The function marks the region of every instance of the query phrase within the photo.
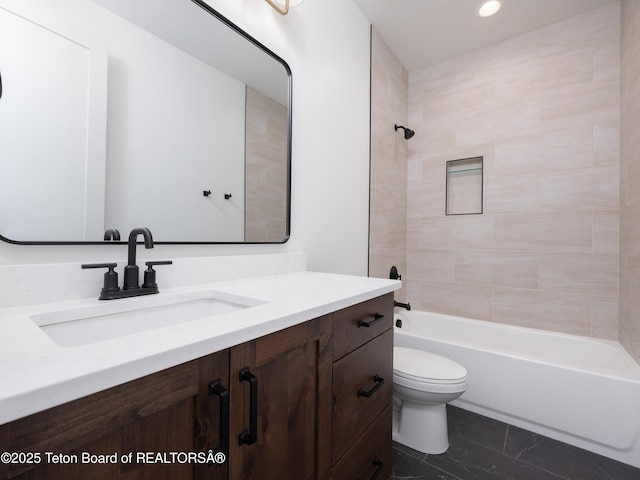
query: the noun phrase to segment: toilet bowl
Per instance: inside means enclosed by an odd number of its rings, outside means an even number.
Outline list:
[[[446,411],[446,403],[454,400],[464,393],[467,387],[467,372],[464,367],[453,361],[435,354],[415,349],[394,346],[393,387],[393,440],[420,452],[431,454],[442,454],[449,448]]]

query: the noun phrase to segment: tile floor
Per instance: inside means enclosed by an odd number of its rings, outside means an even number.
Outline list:
[[[640,470],[618,462],[557,441],[459,408],[448,406],[448,412],[450,449],[443,455],[425,455],[397,443],[393,444],[393,479],[398,480],[555,480],[640,480]]]

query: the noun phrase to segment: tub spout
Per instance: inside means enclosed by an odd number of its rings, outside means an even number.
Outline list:
[[[409,311],[411,310],[411,306],[410,303],[404,303],[398,302],[394,300],[394,306],[404,308]]]

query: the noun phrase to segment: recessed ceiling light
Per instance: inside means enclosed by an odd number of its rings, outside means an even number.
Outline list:
[[[479,8],[478,13],[481,17],[485,17],[492,16],[500,10],[501,6],[500,1],[496,0],[491,0],[483,3]]]

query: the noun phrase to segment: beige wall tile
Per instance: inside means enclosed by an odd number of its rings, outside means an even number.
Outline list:
[[[377,219],[371,235],[384,236],[388,246],[403,243],[393,234],[406,228],[406,266],[403,293],[415,308],[533,327],[607,338],[618,338],[618,309],[628,341],[636,336],[635,305],[620,300],[622,286],[633,291],[628,260],[625,272],[620,272],[621,245],[627,258],[640,257],[640,125],[640,81],[628,79],[640,77],[640,35],[623,28],[620,42],[620,6],[613,4],[409,74],[404,104],[402,82],[405,74],[376,38],[373,48],[384,48],[384,55],[376,55],[375,68],[393,70],[387,76],[375,72],[372,122],[378,123],[374,135],[386,137],[386,124],[402,114],[417,136],[400,146],[378,140],[372,143],[372,183],[398,183],[394,173],[406,161],[406,227],[394,216],[394,209],[403,199],[372,186],[372,211],[386,212],[386,232]],[[484,155],[484,214],[478,215],[445,216],[445,161]],[[635,0],[622,0],[627,21],[640,33],[640,7]],[[382,250],[380,255],[387,264],[390,257]],[[621,67],[619,51],[628,59]],[[620,213],[620,196],[627,207]],[[621,113],[620,91],[625,101]]]
[[[591,335],[591,300],[589,296],[583,295],[562,294],[532,290],[501,288],[496,288],[494,292],[493,320],[497,322],[581,335]]]
[[[605,253],[618,254],[620,247],[620,219],[619,210],[593,210],[593,252],[600,253]]]
[[[401,271],[405,271],[406,263],[407,226],[407,168],[408,146],[402,135],[394,130],[394,124],[406,124],[408,112],[408,74],[377,32],[372,30],[371,139],[371,175],[369,275],[388,279],[390,267],[395,264]],[[395,295],[404,297],[404,289]]]
[[[593,149],[594,165],[614,164],[619,166],[620,156],[620,126],[619,122],[614,122],[610,123],[593,125]]]
[[[618,52],[619,10],[615,4],[477,51],[409,75],[409,118],[428,134],[411,145],[409,153],[410,172],[422,173],[422,182],[409,177],[408,227],[410,247],[456,254],[455,279],[437,269],[415,273],[421,276],[423,305],[453,314],[462,298],[459,292],[472,285],[489,288],[522,287],[499,300],[485,290],[481,295],[469,295],[464,301],[465,316],[474,311],[498,321],[546,327],[556,330],[593,334],[610,338],[617,335],[617,326],[603,313],[592,316],[592,305],[599,305],[599,312],[611,312],[610,305],[591,298],[617,298],[619,178],[619,67]],[[485,147],[489,153],[485,158],[483,215],[443,217],[431,203],[442,201],[442,176],[437,170],[446,160],[482,155]],[[573,259],[554,264],[549,260],[555,254]],[[539,270],[538,259],[545,255],[547,260]],[[551,300],[553,308],[535,304]],[[420,231],[411,223],[420,220]],[[408,269],[413,268],[408,254]],[[426,298],[427,285],[432,289]],[[574,277],[580,277],[572,287]]]
[[[640,256],[640,203],[621,208],[620,231],[620,248],[621,252],[631,255]]]
[[[606,82],[604,83],[589,83],[564,86],[547,90],[543,95],[541,105],[541,114],[542,128],[546,130],[556,130],[573,126],[590,126],[597,124],[618,121],[620,114],[620,86],[618,82]]]
[[[495,247],[501,250],[510,251],[539,252],[592,252],[592,212],[576,212],[574,213],[539,213],[522,215],[518,214],[504,214],[495,216]]]
[[[493,249],[494,237],[494,217],[486,215],[457,215],[444,217],[424,219],[421,223],[421,239],[420,246],[425,249],[472,250]]]
[[[598,297],[591,297],[592,303],[592,336],[605,339],[614,340],[618,340],[619,303],[617,299]]]
[[[487,285],[534,289],[538,288],[538,254],[532,253],[523,253],[466,251],[456,253],[455,260],[455,282],[465,284]]]
[[[541,175],[540,180],[540,200],[541,208],[562,211],[575,211],[597,209],[616,209],[619,204],[619,173],[617,163],[602,167],[597,167],[566,172],[557,172]]]
[[[540,258],[540,290],[556,292],[579,293],[601,297],[618,298],[619,294],[618,286],[619,272],[619,255],[615,254],[571,253],[556,254],[552,253],[541,253]]]
[[[484,211],[486,214],[505,213],[520,213],[535,212],[539,206],[539,191],[540,187],[539,183],[540,179],[540,175],[511,175],[509,176],[485,177],[484,192]]]
[[[426,217],[440,217],[444,215],[445,207],[445,191],[444,182],[438,184],[434,184],[427,188],[424,184],[412,185],[407,188],[407,209],[413,212],[417,212],[419,220]]]
[[[495,164],[496,176],[501,175],[508,176],[561,171],[591,167],[593,163],[593,126],[587,126],[580,128],[574,128],[570,127],[555,131],[549,131],[534,135],[520,136],[497,140],[495,146]]]
[[[640,256],[623,255],[621,261],[621,290],[620,295],[621,301],[628,304],[636,309],[640,310]]]
[[[416,304],[419,309],[470,318],[490,321],[492,316],[492,287],[456,284],[452,284],[421,282],[420,298],[416,301],[412,300],[412,305]]]
[[[627,350],[638,363],[640,363],[640,310],[633,307],[626,303],[621,303],[620,308],[619,341]]]
[[[432,281],[441,282],[454,283],[455,279],[455,252],[448,250],[408,249],[407,254],[407,277],[419,279],[428,282]]]

